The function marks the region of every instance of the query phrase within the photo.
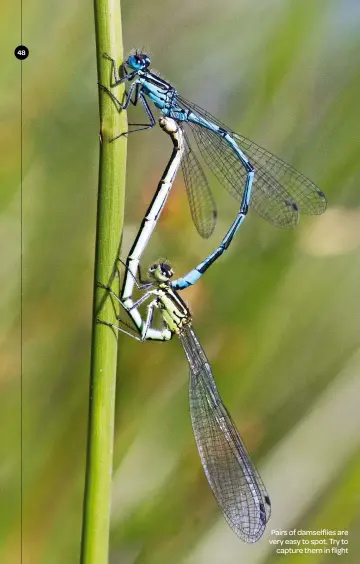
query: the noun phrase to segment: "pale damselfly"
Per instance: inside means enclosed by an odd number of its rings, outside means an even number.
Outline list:
[[[156,194],[146,214],[126,262],[126,269],[122,292],[120,298],[107,286],[97,283],[106,290],[117,300],[130,316],[138,334],[134,334],[120,326],[98,319],[98,321],[124,333],[139,341],[152,340],[169,341],[174,334],[178,335],[188,360],[190,370],[189,393],[190,412],[193,430],[200,458],[209,484],[224,516],[231,527],[240,538],[249,543],[254,543],[262,536],[271,511],[270,499],[265,487],[228,412],[221,399],[206,356],[193,330],[191,313],[175,288],[176,281],[171,283],[173,272],[169,261],[160,261],[149,268],[150,280],[142,281],[139,267],[139,262],[171,187],[180,163],[183,152],[183,132],[174,121],[164,117],[160,125],[172,138],[174,148],[169,162],[159,183]],[[160,311],[164,325],[162,329],[152,327],[155,309]],[[145,292],[137,301],[133,301],[132,294],[135,286]],[[146,318],[144,320],[137,307],[148,301]]]
[[[172,85],[150,70],[150,58],[146,53],[136,52],[129,56],[124,67],[124,75],[120,78],[115,60],[105,54],[112,64],[114,78],[113,87],[125,82],[132,83],[122,102],[106,86],[100,85],[109,94],[120,110],[127,109],[131,102],[135,107],[140,101],[149,119],[147,124],[128,124],[141,127],[121,134],[114,138],[154,127],[156,123],[148,99],[166,116],[172,118],[182,127],[187,126],[187,132],[184,131],[184,156],[182,160],[182,168],[192,217],[199,234],[206,238],[213,233],[217,215],[215,203],[207,179],[197,156],[191,147],[188,132],[193,135],[201,156],[207,165],[230,194],[240,200],[240,207],[237,215],[228,232],[218,247],[201,263],[185,276],[173,283],[173,288],[180,289],[191,286],[228,247],[247,214],[249,205],[261,216],[277,227],[291,229],[297,225],[300,211],[307,214],[322,214],[326,208],[326,199],[324,193],[311,181],[301,173],[274,155],[248,139],[234,132],[205,110],[183,98]]]

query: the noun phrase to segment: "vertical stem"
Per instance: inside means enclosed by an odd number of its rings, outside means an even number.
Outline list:
[[[121,241],[125,191],[126,153],[126,136],[111,144],[109,140],[127,129],[126,112],[119,113],[108,95],[100,89],[99,96],[101,138],[100,149],[94,292],[92,345],[90,387],[88,436],[81,555],[81,564],[108,564],[108,559],[113,451],[114,418],[117,354],[117,335],[107,326],[95,323],[97,317],[116,323],[116,314],[111,299],[105,297],[104,292],[96,287],[96,280],[109,285],[114,282],[113,288],[118,294],[118,279],[114,277]],[[98,81],[109,87],[112,69],[111,64],[102,54],[109,53],[120,65],[123,61],[120,0],[94,0]],[[121,86],[116,94],[122,99]]]

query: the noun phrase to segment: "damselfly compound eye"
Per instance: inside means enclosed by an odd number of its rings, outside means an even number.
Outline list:
[[[173,274],[173,271],[170,265],[165,263],[163,263],[160,265],[162,274],[168,278],[171,278]]]

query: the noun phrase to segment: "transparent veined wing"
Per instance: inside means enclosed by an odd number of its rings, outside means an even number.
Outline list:
[[[189,394],[191,419],[195,438],[201,461],[209,484],[225,518],[236,534],[243,540],[249,543],[255,543],[262,535],[270,515],[271,507],[269,496],[258,472],[251,461],[243,442],[227,410],[223,404],[212,375],[210,366],[205,354],[191,327],[185,326],[180,334],[180,338],[189,362],[190,372]]]
[[[247,171],[232,148],[222,136],[197,124],[189,123],[200,152],[206,163],[224,187],[237,199],[241,199],[245,186]],[[277,227],[291,229],[297,225],[299,216],[297,205],[285,188],[277,182],[262,169],[257,169],[254,177],[249,205],[262,217]]]
[[[309,214],[320,214],[324,212],[327,204],[325,195],[313,182],[300,172],[279,158],[260,146],[230,129],[207,111],[179,96],[178,97],[178,104],[185,109],[190,110],[218,126],[228,131],[256,169],[254,188],[254,193],[263,185],[272,193],[272,184],[282,185],[288,195],[287,199],[295,202],[297,207],[301,212]],[[262,210],[257,209],[262,199],[260,194],[258,198],[253,200],[253,207],[263,216]],[[266,174],[256,182],[256,176],[259,176],[259,170]],[[210,155],[207,160],[211,163],[212,155]],[[276,198],[276,189],[274,195]],[[285,225],[279,225],[281,228]]]
[[[199,234],[204,238],[209,238],[213,232],[215,227],[217,215],[217,211],[215,202],[206,177],[200,164],[195,154],[192,150],[185,132],[184,132],[184,154],[181,162],[183,175],[187,193],[192,218]]]
[[[249,158],[256,165],[262,170],[266,170],[269,175],[282,185],[286,187],[291,195],[295,200],[299,208],[300,212],[312,215],[318,215],[323,213],[326,209],[327,203],[325,195],[313,182],[300,172],[279,158],[250,140],[233,132],[233,136],[238,143],[240,147]]]

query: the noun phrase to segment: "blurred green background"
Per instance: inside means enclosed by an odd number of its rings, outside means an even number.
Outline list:
[[[186,97],[209,110],[234,129],[285,158],[317,182],[330,201],[325,216],[302,219],[296,232],[281,232],[251,213],[228,252],[185,297],[194,314],[194,328],[211,362],[219,389],[264,479],[272,500],[273,514],[263,540],[249,547],[234,536],[223,520],[204,477],[191,430],[188,411],[188,368],[181,346],[175,338],[171,343],[137,343],[125,337],[120,339],[120,372],[117,387],[111,547],[110,564],[276,564],[284,560],[269,544],[271,529],[349,529],[349,553],[339,561],[354,564],[359,563],[360,383],[360,309],[359,290],[360,268],[360,140],[360,4],[355,0],[303,0],[143,1],[123,2],[124,52],[141,46],[152,55],[153,66]],[[86,441],[98,155],[98,114],[92,3],[28,0],[24,5],[23,42],[30,48],[30,57],[23,65],[23,383],[23,564],[58,564],[79,562]],[[11,53],[19,42],[18,5],[5,1],[2,12],[1,50],[8,55],[3,63],[1,163],[1,301],[0,562],[11,564],[20,562],[20,161],[20,122],[19,63]],[[234,216],[235,202],[223,192],[215,191],[220,210],[219,224],[211,241],[201,241],[192,224],[182,180],[180,176],[147,251],[144,266],[161,255],[170,259],[178,276],[193,267],[215,246]],[[170,153],[170,142],[158,128],[129,139],[127,197],[123,257],[128,249]],[[336,555],[287,556],[286,563],[328,564]]]

